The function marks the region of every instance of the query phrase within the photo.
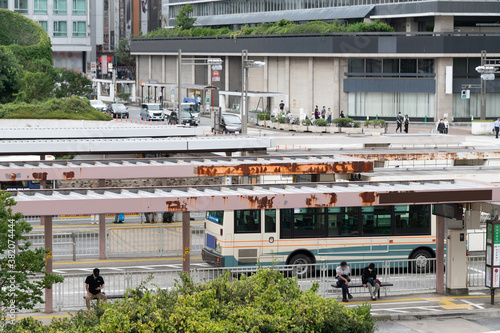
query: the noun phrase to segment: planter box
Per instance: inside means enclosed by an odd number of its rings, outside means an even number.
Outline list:
[[[352,134],[359,134],[363,133],[363,128],[361,127],[356,128],[354,127],[343,127],[339,129],[341,129],[341,133]]]
[[[301,125],[297,125],[297,131],[300,132],[308,132],[312,130],[310,129],[314,126],[307,126]]]
[[[340,128],[336,126],[330,126],[326,127],[326,129],[327,133],[332,133],[330,134],[336,133],[340,133]]]
[[[492,128],[493,130],[493,122],[472,122],[471,125],[471,133],[474,135],[493,135]]]
[[[385,132],[385,128],[382,128],[364,127],[364,133],[368,135],[376,134],[377,135],[384,134]]]
[[[299,132],[301,131],[301,127],[303,126],[299,125],[290,125],[290,131],[294,131]]]
[[[311,128],[313,133],[321,133],[326,132],[326,126],[310,126],[313,128]]]
[[[276,128],[280,130],[288,130],[288,124],[278,123]]]

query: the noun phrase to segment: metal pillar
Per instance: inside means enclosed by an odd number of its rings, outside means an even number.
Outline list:
[[[444,251],[445,229],[445,218],[440,216],[436,216],[436,294],[444,294]]]
[[[182,254],[183,262],[183,271],[185,272],[189,272],[190,270],[190,244],[191,240],[190,219],[190,212],[188,211],[183,211],[182,214],[182,232],[183,256]]]
[[[101,213],[100,215],[99,213],[99,259],[106,259],[106,221],[105,219],[106,215],[105,213]],[[103,179],[99,179],[98,184],[99,187],[105,187],[105,180]]]
[[[53,250],[53,244],[52,246],[53,239],[52,216],[42,216],[40,220],[44,221],[44,247],[50,251],[46,254],[45,267],[47,273],[52,273],[53,269],[53,262],[52,258]],[[53,313],[53,289],[45,288],[45,313]]]
[[[178,65],[177,74],[178,94],[178,113],[179,121],[181,121],[181,103],[182,99],[181,94],[181,89],[182,69],[182,51],[180,48],[178,51]]]
[[[242,68],[242,85],[240,109],[240,113],[242,122],[241,134],[246,135],[247,133],[247,129],[248,117],[246,103],[247,105],[247,76],[248,70],[246,67],[246,63],[248,59],[248,50],[242,50],[242,60],[241,64]]]
[[[480,102],[481,106],[480,113],[480,119],[485,121],[486,117],[486,95],[485,97],[486,91],[486,80],[483,80],[481,76],[480,82],[481,80],[481,95]],[[481,54],[481,66],[485,66],[486,62],[486,51],[482,49]]]

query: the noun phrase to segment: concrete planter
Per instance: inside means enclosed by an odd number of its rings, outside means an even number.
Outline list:
[[[364,133],[368,135],[380,135],[385,133],[385,128],[381,128],[365,127],[364,129]]]
[[[278,123],[277,128],[277,129],[282,130],[288,130],[288,126],[289,126],[288,124]]]
[[[301,127],[304,127],[300,125],[290,125],[290,131],[294,131],[299,132],[301,131]]]
[[[313,127],[315,126],[310,126],[298,125],[298,130],[296,131],[303,132],[310,132],[312,127]]]
[[[342,127],[340,132],[342,133],[351,134],[359,134],[363,133],[363,128],[361,127],[356,128],[354,127]]]
[[[493,130],[493,122],[472,122],[471,125],[471,133],[474,135],[493,135],[492,128]]]
[[[311,129],[313,133],[321,133],[326,132],[326,126],[310,126],[312,127]]]
[[[326,132],[329,133],[333,134],[334,133],[340,133],[340,128],[336,126],[329,126],[327,127],[326,128]]]

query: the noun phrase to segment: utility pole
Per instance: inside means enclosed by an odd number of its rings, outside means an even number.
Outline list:
[[[246,88],[247,82],[246,84],[247,78],[247,73],[248,69],[246,68],[248,59],[248,50],[242,50],[242,65],[241,63],[242,71],[242,86],[241,93],[240,114],[242,125],[241,134],[246,135],[247,133],[247,126],[248,120],[247,116],[246,107],[247,102],[246,97],[247,96],[246,92],[247,86]]]
[[[180,48],[178,51],[178,70],[177,74],[178,92],[178,118],[180,122],[181,120],[181,95],[181,88],[182,68],[182,51]]]

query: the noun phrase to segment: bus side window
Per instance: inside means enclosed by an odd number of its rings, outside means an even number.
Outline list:
[[[260,214],[260,210],[241,210],[234,212],[235,216],[234,218],[235,224],[235,233],[260,233],[261,231]]]
[[[268,233],[272,233],[276,232],[276,210],[265,210],[265,232]]]

